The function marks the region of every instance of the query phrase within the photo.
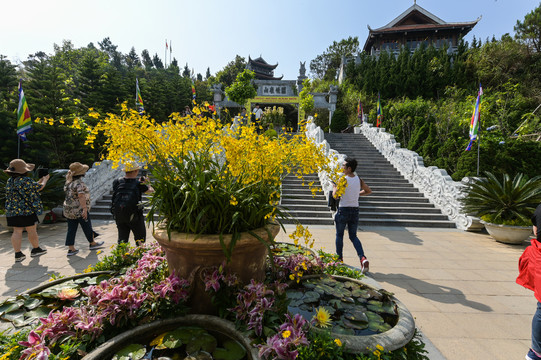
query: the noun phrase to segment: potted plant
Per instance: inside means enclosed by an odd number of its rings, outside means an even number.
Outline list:
[[[465,211],[480,217],[488,233],[497,241],[514,244],[521,243],[528,238],[532,231],[530,218],[541,201],[541,175],[530,179],[522,174],[517,174],[512,180],[508,174],[502,174],[501,182],[493,173],[486,172],[486,178],[476,179],[468,188],[462,201]]]
[[[104,120],[97,114],[92,114],[97,120],[95,127],[85,127],[89,132],[88,142],[99,132],[103,132],[106,138],[107,158],[119,164],[134,161],[146,163],[151,173],[152,185],[155,191],[151,196],[148,219],[160,218],[154,229],[154,236],[165,250],[170,271],[183,278],[197,278],[197,271],[209,266],[218,266],[226,260],[228,271],[238,274],[241,281],[246,284],[252,279],[263,281],[265,274],[265,262],[270,246],[280,227],[276,222],[289,215],[280,205],[280,190],[282,179],[289,173],[294,172],[299,176],[314,173],[328,166],[323,149],[312,142],[302,132],[281,138],[271,138],[258,134],[255,124],[234,129],[225,126],[217,119],[202,116],[205,110],[195,107],[193,116],[182,117],[178,114],[172,114],[167,122],[159,123],[124,106],[121,115],[109,114]],[[195,312],[206,312],[204,285],[200,284],[195,286],[191,304]]]

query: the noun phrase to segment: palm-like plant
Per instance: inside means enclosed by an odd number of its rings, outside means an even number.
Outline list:
[[[537,176],[529,179],[523,174],[517,174],[512,180],[508,174],[503,174],[501,182],[493,173],[486,172],[486,178],[482,178],[475,181],[466,192],[466,196],[461,200],[465,211],[480,217],[483,217],[493,223],[509,225],[529,225],[531,217],[536,208],[541,202],[541,176]]]

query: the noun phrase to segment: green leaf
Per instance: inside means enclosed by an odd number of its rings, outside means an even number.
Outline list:
[[[182,330],[175,330],[170,332],[169,332],[164,336],[163,341],[163,346],[166,348],[172,349],[177,348],[183,345],[183,342],[181,338],[183,335]]]
[[[6,313],[9,313],[18,309],[22,306],[22,303],[18,302],[7,302],[7,301],[0,305],[0,316],[2,316]]]
[[[35,309],[36,308],[43,303],[43,300],[36,298],[30,298],[26,300],[25,299],[24,305],[26,309],[31,310]]]
[[[213,355],[216,360],[240,360],[246,355],[246,351],[242,345],[235,341],[231,340],[226,340],[228,341],[224,341],[224,348],[216,348]]]
[[[138,344],[131,344],[118,352],[113,356],[112,360],[138,360],[142,359],[145,355],[146,354],[146,350],[145,346]]]
[[[198,351],[202,350],[208,352],[212,352],[216,349],[217,343],[217,339],[213,336],[207,333],[205,333],[193,338],[187,343],[186,352],[192,354]]]

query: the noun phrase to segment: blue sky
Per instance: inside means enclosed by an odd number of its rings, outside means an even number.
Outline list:
[[[225,0],[157,0],[153,1],[99,0],[88,1],[74,0],[26,0],[5,2],[1,6],[3,15],[0,24],[0,53],[16,64],[38,51],[53,53],[53,44],[61,44],[63,40],[71,40],[75,47],[82,47],[93,41],[95,45],[105,37],[109,37],[122,53],[127,53],[133,45],[139,55],[143,49],[148,49],[151,55],[157,54],[164,60],[165,39],[172,41],[172,54],[182,65],[186,63],[198,73],[205,74],[208,66],[214,75],[238,54],[246,58],[261,56],[270,63],[280,63],[274,75],[284,75],[284,79],[297,79],[300,61],[305,61],[308,72],[310,61],[323,52],[333,42],[352,36],[358,36],[362,47],[368,34],[367,24],[376,29],[388,23],[413,4],[413,0],[381,0],[377,1],[357,0],[275,0],[271,1]],[[495,34],[497,38],[506,33],[514,34],[513,28],[517,21],[540,4],[539,0],[419,0],[418,4],[447,22],[472,21],[482,16],[481,20],[465,39],[471,41],[473,35],[483,40]]]

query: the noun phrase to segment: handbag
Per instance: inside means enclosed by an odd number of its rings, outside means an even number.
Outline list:
[[[337,211],[339,205],[340,199],[335,199],[333,196],[333,191],[329,191],[328,204],[329,208],[330,206],[331,211]]]

